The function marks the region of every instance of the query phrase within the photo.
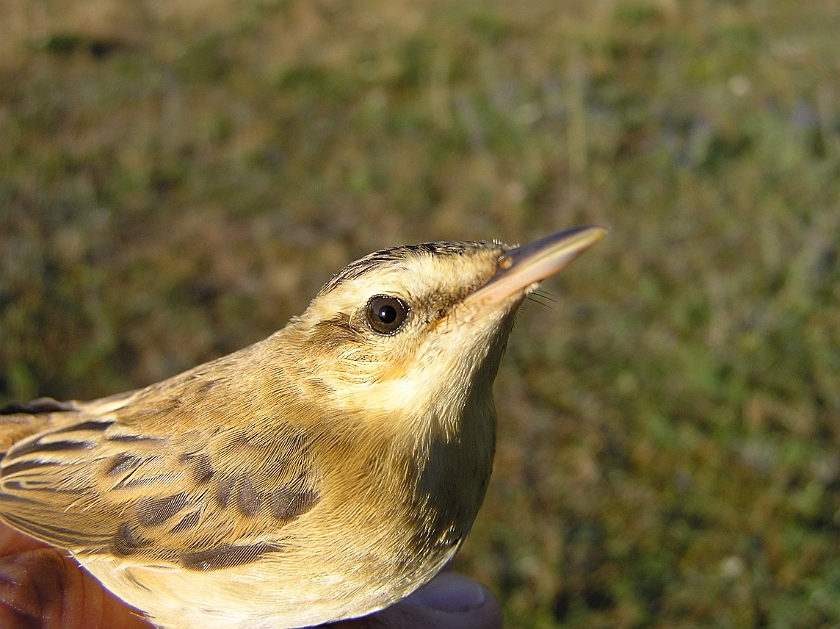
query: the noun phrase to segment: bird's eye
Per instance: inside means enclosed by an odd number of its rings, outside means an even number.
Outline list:
[[[368,323],[373,331],[381,335],[391,335],[397,332],[403,325],[407,317],[409,309],[407,304],[399,298],[383,295],[378,295],[371,298],[367,306],[367,317]]]

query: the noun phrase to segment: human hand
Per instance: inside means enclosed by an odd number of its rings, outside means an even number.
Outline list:
[[[405,599],[370,616],[326,625],[331,629],[502,629],[503,619],[499,604],[489,589],[466,576],[452,572],[442,572],[426,585]]]
[[[11,629],[34,627],[47,629],[153,629],[151,625],[121,601],[102,588],[96,580],[64,552],[37,542],[0,523],[0,627]],[[367,617],[329,624],[329,629],[501,629],[503,623],[499,604],[488,589],[463,575],[444,571],[427,585],[397,604]]]

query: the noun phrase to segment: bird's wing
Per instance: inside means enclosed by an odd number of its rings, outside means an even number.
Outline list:
[[[49,422],[54,427],[22,440],[7,450],[0,464],[0,517],[19,530],[51,544],[87,555],[113,553],[141,563],[180,565],[189,569],[207,570],[246,563],[282,547],[282,526],[310,511],[319,501],[320,476],[313,462],[308,437],[281,418],[255,414],[243,422],[219,415],[232,404],[203,403],[184,406],[183,387],[175,400],[164,391],[143,391],[86,404],[74,403],[65,409],[45,408],[45,412],[68,415]],[[23,413],[37,413],[37,407],[19,409]],[[153,405],[143,398],[151,395],[156,399]]]

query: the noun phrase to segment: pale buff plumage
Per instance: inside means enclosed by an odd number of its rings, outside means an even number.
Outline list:
[[[516,249],[497,243],[439,243],[381,251],[349,265],[323,288],[306,311],[266,340],[144,389],[92,402],[58,403],[48,400],[7,408],[0,421],[0,519],[18,530],[68,551],[110,590],[166,629],[243,629],[300,627],[367,614],[397,601],[428,581],[454,554],[470,528],[485,493],[492,463],[496,421],[491,389],[517,307],[542,279],[559,270],[602,236],[605,229],[585,226]]]

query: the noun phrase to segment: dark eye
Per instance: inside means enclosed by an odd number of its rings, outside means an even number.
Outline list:
[[[396,333],[405,322],[409,309],[406,303],[395,297],[380,295],[371,298],[367,306],[367,320],[372,330],[377,333],[383,335],[390,335]]]

